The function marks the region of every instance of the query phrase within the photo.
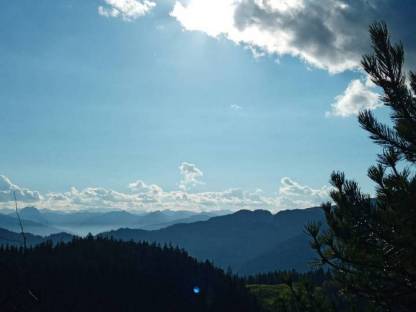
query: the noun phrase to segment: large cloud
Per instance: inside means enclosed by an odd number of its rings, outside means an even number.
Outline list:
[[[174,190],[166,191],[156,184],[148,184],[140,180],[130,183],[126,192],[122,192],[100,187],[88,187],[82,190],[72,187],[69,191],[61,193],[48,193],[43,196],[37,192],[22,188],[14,184],[6,177],[0,175],[0,207],[9,207],[12,203],[12,191],[16,191],[18,200],[27,203],[31,203],[41,208],[74,210],[87,209],[118,209],[148,211],[167,209],[200,211],[252,209],[267,209],[273,211],[292,208],[304,208],[319,205],[324,201],[328,200],[328,187],[317,189],[302,185],[288,178],[282,178],[278,193],[274,195],[267,195],[262,190],[248,191],[237,188],[227,189],[223,191],[216,191],[192,192],[185,188]],[[202,171],[192,164],[188,163],[182,163],[180,169],[183,174],[183,182],[188,187],[197,183],[201,183]]]
[[[182,25],[187,30],[204,32],[210,36],[215,37],[222,35],[231,40],[266,52],[280,55],[289,54],[300,58],[313,66],[327,70],[332,73],[358,68],[361,55],[369,49],[368,25],[377,20],[385,20],[392,30],[395,40],[403,40],[406,44],[408,58],[411,66],[415,66],[416,44],[413,37],[416,21],[416,12],[413,1],[407,0],[400,1],[392,0],[360,0],[352,1],[330,0],[188,0],[185,5],[182,1],[177,1],[171,13]]]
[[[151,1],[146,0],[142,2],[137,0],[104,0],[106,4],[105,6],[98,6],[98,13],[103,16],[108,17],[120,17],[126,21],[131,21],[145,15],[156,6],[156,3]]]

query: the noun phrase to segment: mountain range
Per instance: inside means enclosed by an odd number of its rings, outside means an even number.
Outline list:
[[[186,211],[177,211],[167,210],[138,214],[120,210],[119,211],[101,212],[94,211],[64,212],[42,209],[38,209],[34,207],[26,207],[18,211],[23,222],[24,230],[31,233],[41,235],[49,235],[54,233],[67,232],[71,234],[84,236],[89,233],[95,234],[120,228],[126,227],[134,229],[140,228],[150,230],[158,229],[178,223],[186,223],[207,220],[211,217],[229,213],[229,211],[206,212],[202,213]],[[0,227],[11,231],[20,232],[20,229],[15,212],[11,210],[4,210],[0,215]]]
[[[309,269],[309,263],[314,259],[314,254],[309,244],[309,239],[304,232],[305,225],[310,222],[319,222],[324,220],[324,215],[320,207],[300,210],[288,210],[273,214],[268,211],[262,210],[251,211],[241,210],[232,214],[210,218],[209,220],[185,224],[177,224],[162,229],[150,231],[126,228],[107,232],[99,235],[125,241],[143,241],[156,242],[162,244],[169,244],[183,248],[191,255],[200,260],[208,259],[216,265],[225,269],[230,268],[235,272],[241,274],[250,274],[275,270],[286,270],[295,269],[299,271],[305,271]]]
[[[94,212],[62,213],[40,210],[33,208],[26,208],[21,210],[25,231],[37,234],[41,231],[43,236],[33,235],[28,236],[28,242],[34,244],[48,240],[57,241],[70,239],[70,234],[57,234],[53,236],[47,236],[53,233],[58,233],[64,227],[75,229],[82,227],[86,229],[97,228],[112,228],[112,230],[101,232],[96,236],[109,237],[117,240],[130,241],[146,241],[177,246],[185,250],[192,256],[202,261],[208,260],[225,270],[229,268],[235,273],[246,275],[277,270],[288,270],[295,269],[300,272],[310,270],[309,263],[314,259],[315,255],[309,244],[309,239],[304,232],[305,225],[310,222],[321,222],[325,219],[322,209],[314,208],[282,211],[275,214],[265,210],[242,210],[226,215],[211,217],[205,214],[194,214],[185,212],[160,211],[141,215],[137,215],[122,211],[116,212],[98,213]],[[9,215],[0,215],[0,227],[15,232],[20,232],[16,218]],[[17,241],[22,239],[17,233],[5,232],[0,232],[0,244],[10,244],[11,239]],[[13,229],[5,227],[4,223],[13,223]],[[145,230],[145,226],[158,229]],[[157,228],[156,223],[158,226],[167,225],[163,228]],[[2,236],[9,239],[3,241]],[[168,223],[177,223],[172,225]]]
[[[62,242],[68,242],[72,240],[75,236],[65,233],[57,233],[45,236],[42,236],[29,233],[25,233],[25,237],[27,246],[34,246],[39,244],[45,242],[49,241],[55,244]],[[23,237],[21,233],[15,232],[0,228],[0,245],[4,245],[23,246],[23,241],[24,241]]]

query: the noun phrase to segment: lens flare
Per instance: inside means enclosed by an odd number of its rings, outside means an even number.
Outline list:
[[[200,292],[200,288],[197,286],[196,285],[193,289],[193,293],[195,294],[199,294]]]

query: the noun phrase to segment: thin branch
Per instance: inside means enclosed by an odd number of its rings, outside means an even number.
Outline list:
[[[18,211],[18,208],[16,196],[16,192],[14,190],[13,193],[15,204],[15,210],[19,223],[20,228],[21,230],[21,234],[23,238],[23,244],[25,253],[27,249],[27,243],[26,234],[25,236],[22,220]]]

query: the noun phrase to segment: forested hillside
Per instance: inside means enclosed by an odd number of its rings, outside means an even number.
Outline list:
[[[228,312],[261,311],[254,298],[248,291],[242,281],[228,275],[208,262],[202,263],[188,256],[186,252],[172,247],[160,247],[146,243],[120,242],[90,236],[84,239],[76,239],[69,243],[59,244],[54,247],[51,243],[45,243],[26,250],[14,247],[0,247],[0,273],[1,277],[0,294],[0,311],[153,311],[203,311]]]

